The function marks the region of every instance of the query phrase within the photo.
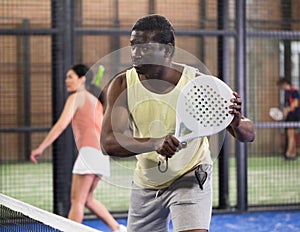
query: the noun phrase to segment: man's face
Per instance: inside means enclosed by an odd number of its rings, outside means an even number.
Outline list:
[[[142,31],[132,31],[130,39],[131,47],[131,52],[132,64],[136,69],[138,73],[142,73],[147,72],[149,68],[154,67],[158,65],[162,65],[166,64],[168,56],[166,56],[166,49],[163,45],[153,41],[152,39],[156,32]]]

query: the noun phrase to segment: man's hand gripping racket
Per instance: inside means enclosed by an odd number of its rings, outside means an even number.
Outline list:
[[[214,135],[223,130],[229,125],[234,117],[233,115],[229,113],[229,106],[231,103],[230,99],[234,98],[233,92],[229,86],[219,79],[213,76],[207,75],[202,75],[192,80],[185,86],[180,94],[179,93],[176,109],[176,122],[175,137],[179,140],[181,144],[179,147],[185,147],[188,141],[197,138]],[[166,172],[168,168],[168,157],[160,155],[158,157],[159,162],[158,167],[159,171]],[[160,167],[162,163],[166,164],[164,170]]]

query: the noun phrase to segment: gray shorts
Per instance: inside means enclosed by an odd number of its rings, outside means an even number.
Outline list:
[[[204,229],[209,230],[212,211],[212,165],[208,165],[204,168],[208,175],[206,180],[203,186],[203,190],[200,189],[194,170],[186,174],[176,181],[168,188],[160,190],[147,189],[139,187],[133,184],[131,192],[129,213],[128,216],[128,232],[147,232],[151,231],[160,232],[164,232],[168,231],[168,226],[170,219],[172,220],[174,231],[180,231],[198,229]]]

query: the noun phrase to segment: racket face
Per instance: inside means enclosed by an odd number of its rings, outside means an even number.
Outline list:
[[[276,121],[280,121],[283,120],[283,113],[279,108],[273,107],[271,109],[270,107],[269,113],[270,117],[274,120]]]
[[[175,129],[180,141],[186,141],[193,138],[213,135],[225,129],[229,125],[233,118],[233,115],[229,113],[229,105],[231,104],[230,99],[234,97],[233,92],[227,84],[215,77],[208,75],[203,75],[196,78],[186,85],[181,94],[179,95],[177,105],[177,126],[183,125],[192,132],[187,135],[181,136],[180,128]]]

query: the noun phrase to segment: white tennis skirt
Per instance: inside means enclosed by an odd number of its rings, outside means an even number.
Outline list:
[[[104,154],[100,151],[92,147],[82,147],[79,151],[79,153],[74,165],[72,173],[75,174],[96,174],[102,176],[110,176],[110,163],[109,156],[103,155]]]

